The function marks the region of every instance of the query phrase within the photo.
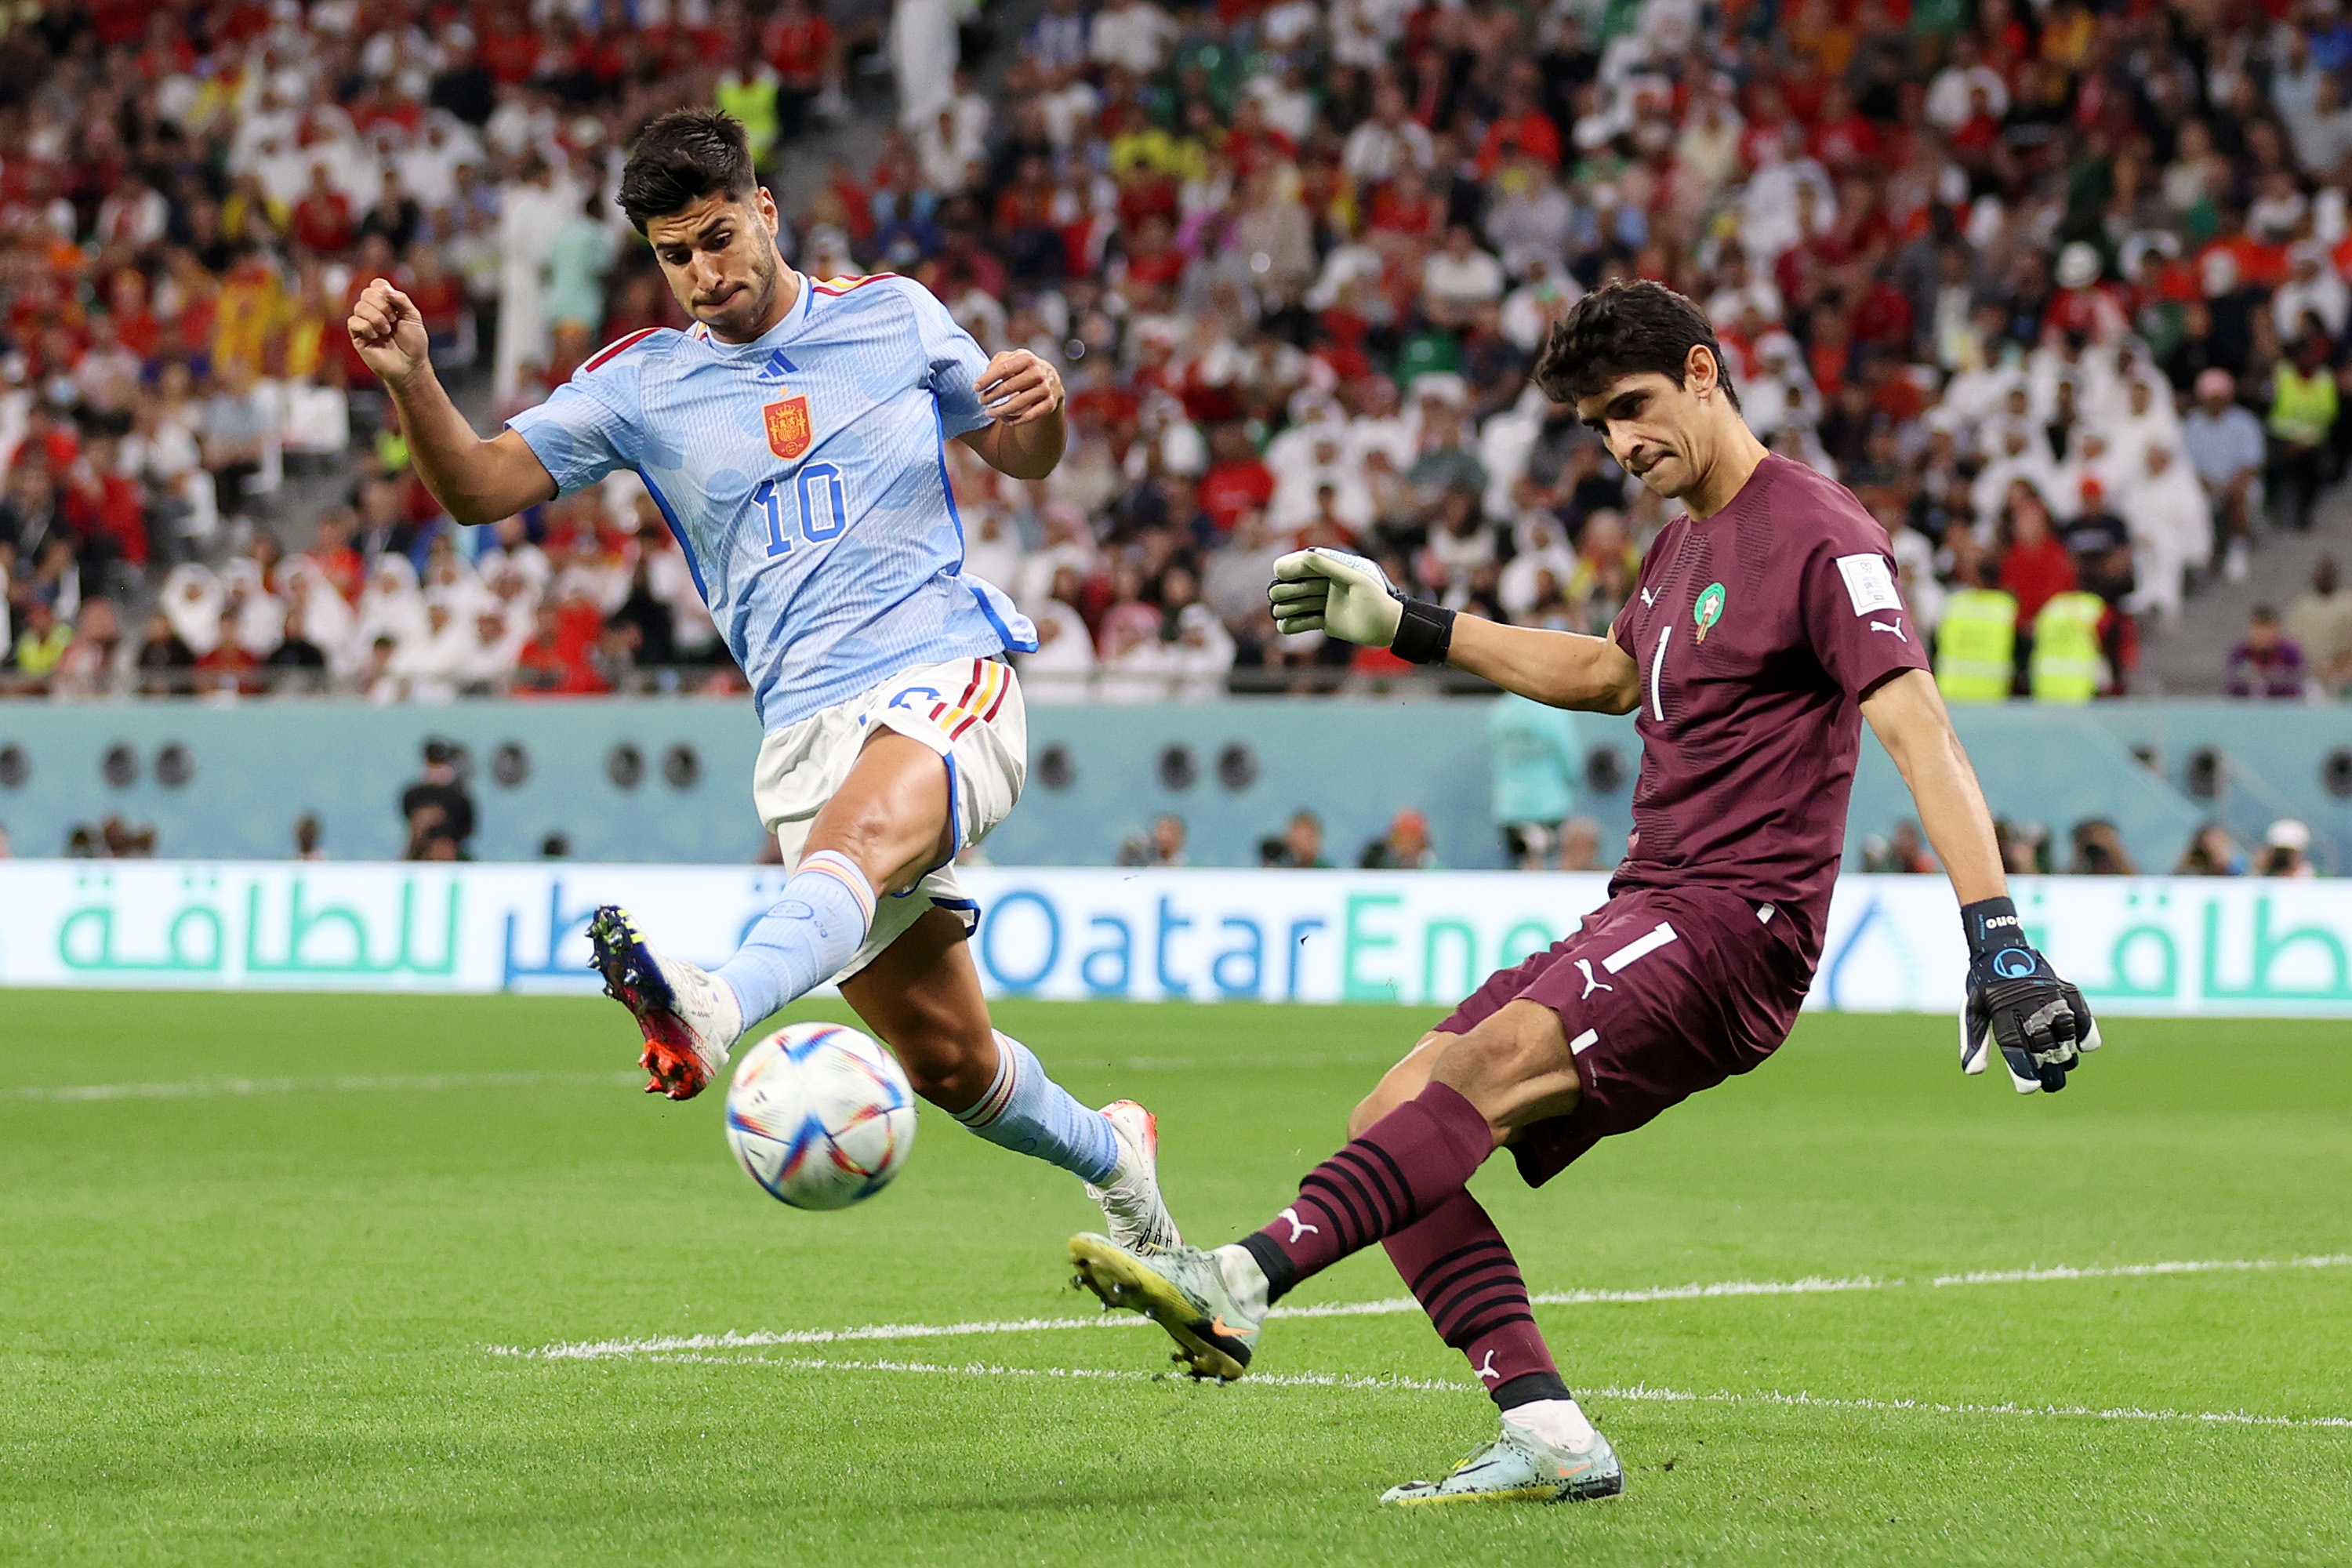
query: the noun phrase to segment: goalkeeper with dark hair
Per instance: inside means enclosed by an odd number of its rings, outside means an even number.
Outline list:
[[[1505,626],[1402,598],[1367,559],[1318,548],[1282,558],[1270,593],[1278,624],[1464,669],[1541,703],[1637,716],[1643,749],[1632,839],[1605,903],[1563,942],[1493,977],[1397,1064],[1349,1118],[1350,1142],[1305,1177],[1297,1197],[1259,1231],[1222,1248],[1131,1249],[1088,1234],[1069,1244],[1080,1284],[1160,1322],[1197,1374],[1232,1378],[1247,1369],[1270,1304],[1315,1273],[1377,1241],[1501,1409],[1500,1436],[1443,1479],[1391,1488],[1388,1502],[1601,1498],[1623,1489],[1621,1462],[1577,1405],[1539,1333],[1512,1252],[1465,1184],[1496,1149],[1507,1148],[1529,1184],[1541,1185],[1604,1137],[1638,1128],[1690,1095],[1758,1066],[1787,1037],[1819,963],[1864,719],[1900,769],[1957,896],[1970,963],[1960,1052],[1965,1071],[1981,1072],[1996,1047],[2021,1093],[2056,1092],[2098,1034],[2081,994],[2029,942],[2010,900],[1991,821],[1896,586],[1887,534],[1848,491],[1801,464],[1769,454],[1744,422],[1714,333],[1695,303],[1656,284],[1634,281],[1587,295],[1553,331],[1536,374],[1554,399],[1572,404],[1625,470],[1685,508],[1647,552],[1633,595],[1604,637]]]

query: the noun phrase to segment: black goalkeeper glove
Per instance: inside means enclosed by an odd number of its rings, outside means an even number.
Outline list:
[[[1964,906],[1961,912],[1970,953],[1966,1001],[1961,1018],[1960,1058],[1964,1073],[1980,1074],[1989,1063],[1988,1040],[1997,1044],[2019,1093],[2055,1092],[2065,1088],[2067,1074],[2079,1064],[2079,1054],[2100,1047],[2098,1029],[2078,987],[2062,979],[2025,938],[2011,900],[2002,897]]]

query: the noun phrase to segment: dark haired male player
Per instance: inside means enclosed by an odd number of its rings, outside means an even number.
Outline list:
[[[735,955],[712,972],[654,951],[618,908],[599,909],[589,927],[597,968],[642,1027],[649,1088],[682,1100],[703,1089],[742,1035],[777,1007],[830,979],[904,1062],[916,1089],[984,1138],[1072,1170],[1097,1192],[1113,1233],[1139,1246],[1177,1239],[1157,1189],[1153,1121],[1128,1100],[1097,1113],[1078,1105],[1019,1043],[994,1032],[965,942],[978,909],[955,882],[952,858],[1007,816],[1025,778],[1025,710],[1005,653],[1036,647],[1030,625],[994,586],[963,574],[964,539],[948,482],[944,444],[951,437],[1014,478],[1043,479],[1064,451],[1063,387],[1053,367],[1024,350],[987,356],[923,286],[888,275],[820,282],[796,273],[777,252],[774,200],[756,181],[742,126],[718,111],[686,109],[656,118],[634,146],[620,179],[620,205],[651,244],[691,330],[647,329],[609,345],[496,438],[480,440],[436,383],[417,309],[385,279],[370,282],[348,322],[354,343],[397,404],[420,475],[458,523],[489,522],[632,468],[653,495],[753,693],[765,734],[755,767],[754,801],[795,871]]]
[[[1401,598],[1369,560],[1319,549],[1283,557],[1269,595],[1285,632],[1313,630],[1470,671],[1551,706],[1636,713],[1644,749],[1633,804],[1636,832],[1605,902],[1569,939],[1489,980],[1394,1068],[1349,1118],[1352,1142],[1305,1178],[1296,1202],[1236,1246],[1148,1253],[1088,1235],[1069,1244],[1079,1279],[1108,1305],[1146,1311],[1170,1331],[1197,1374],[1236,1377],[1248,1366],[1268,1305],[1315,1272],[1374,1242],[1381,1242],[1446,1342],[1463,1352],[1503,1413],[1500,1436],[1443,1479],[1392,1488],[1384,1501],[1611,1497],[1624,1485],[1619,1460],[1571,1398],[1538,1331],[1510,1249],[1465,1184],[1496,1147],[1509,1146],[1526,1180],[1541,1185],[1603,1137],[1637,1128],[1691,1094],[1759,1065],[1786,1037],[1818,964],[1864,717],[1897,763],[1958,897],[1970,954],[1962,1067],[1981,1071],[1990,1037],[2021,1091],[2055,1090],[2097,1034],[2082,999],[2023,939],[1986,808],[1895,586],[1887,535],[1843,488],[1765,449],[1746,426],[1705,314],[1682,295],[1640,281],[1587,295],[1554,330],[1536,374],[1553,399],[1571,403],[1626,470],[1687,510],[1652,545],[1631,600],[1605,638],[1507,626]]]

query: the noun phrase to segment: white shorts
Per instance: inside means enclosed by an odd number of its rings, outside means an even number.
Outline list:
[[[776,835],[786,868],[798,866],[815,816],[845,784],[868,736],[886,728],[920,742],[940,754],[948,771],[952,826],[950,857],[908,892],[878,900],[869,938],[835,980],[845,979],[862,971],[929,909],[943,908],[963,919],[968,934],[978,923],[979,909],[954,877],[953,856],[982,839],[1009,815],[1024,787],[1026,764],[1025,705],[1012,666],[998,658],[962,658],[909,668],[867,691],[765,736],[755,763],[752,795],[763,826]]]

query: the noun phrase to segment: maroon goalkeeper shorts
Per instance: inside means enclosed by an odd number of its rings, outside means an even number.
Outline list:
[[[1437,1029],[1462,1035],[1515,999],[1539,1003],[1558,1013],[1574,1054],[1581,1096],[1571,1114],[1530,1125],[1509,1145],[1528,1184],[1541,1185],[1605,1137],[1636,1129],[1689,1096],[1758,1066],[1785,1039],[1810,985],[1813,963],[1791,921],[1727,891],[1685,888],[1628,889],[1586,917],[1577,932],[1489,979]]]

